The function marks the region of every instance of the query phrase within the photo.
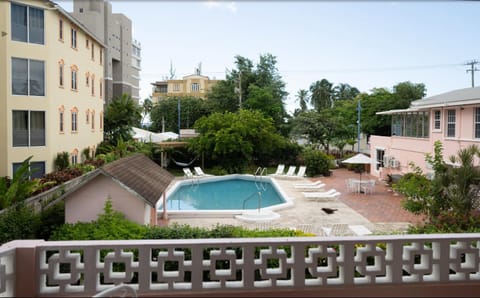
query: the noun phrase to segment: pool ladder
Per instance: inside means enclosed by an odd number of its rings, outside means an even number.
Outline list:
[[[257,194],[258,194],[258,210],[260,213],[262,197],[262,192],[266,191],[265,181],[262,179],[266,174],[267,176],[267,170],[266,166],[265,168],[258,167],[254,174],[254,179],[257,190],[257,192],[252,193],[252,194],[245,199],[244,198],[243,205],[243,209],[245,209],[246,202],[252,198]]]

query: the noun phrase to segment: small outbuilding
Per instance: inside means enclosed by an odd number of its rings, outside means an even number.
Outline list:
[[[175,177],[143,154],[135,154],[105,165],[99,168],[84,181],[65,195],[65,223],[89,222],[97,219],[99,215],[103,213],[105,202],[110,198],[114,210],[123,213],[127,219],[137,223],[155,225],[157,221],[157,214],[156,205],[173,179]]]

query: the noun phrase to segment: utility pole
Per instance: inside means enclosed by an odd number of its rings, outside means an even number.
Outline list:
[[[466,72],[471,72],[472,89],[475,86],[474,81],[474,73],[475,71],[479,71],[479,69],[478,69],[474,66],[480,62],[476,60],[472,60],[472,61],[466,63],[463,65],[470,65],[470,69],[467,69]]]
[[[357,138],[358,145],[357,150],[358,153],[360,153],[360,140],[361,122],[361,107],[360,98],[357,103]]]
[[[243,109],[242,108],[242,97],[241,82],[241,70],[239,73],[239,110]]]

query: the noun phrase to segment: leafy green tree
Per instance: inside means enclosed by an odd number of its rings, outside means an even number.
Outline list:
[[[179,102],[180,104],[180,128],[190,128],[194,126],[195,121],[201,117],[209,114],[206,102],[202,98],[188,97],[169,97],[163,100],[162,100],[155,105],[152,110],[150,116],[152,123],[150,128],[154,131],[162,131],[164,122],[166,131],[178,132],[179,127],[178,122],[178,114]]]
[[[393,92],[396,96],[398,101],[398,105],[407,107],[410,105],[411,101],[423,98],[426,94],[426,89],[424,83],[412,83],[409,81],[399,83],[393,87]]]
[[[225,112],[227,113],[214,113],[207,117],[200,118],[195,124],[195,128],[201,135],[190,142],[190,149],[194,152],[203,154],[210,161],[220,165],[230,173],[241,172],[244,167],[253,162],[262,162],[278,147],[282,146],[285,140],[276,133],[271,119],[264,117],[260,111],[241,110],[237,113]]]
[[[371,94],[362,93],[357,97],[361,102],[362,109],[361,116],[362,131],[370,135],[391,136],[391,115],[376,115],[377,112],[395,109],[407,109],[412,101],[422,98],[425,94],[425,88],[424,84],[414,84],[410,82],[402,82],[393,87],[394,93],[391,92],[385,88],[377,88],[373,89]]]
[[[236,83],[233,79],[229,79],[220,81],[213,86],[207,95],[207,99],[206,103],[209,111],[222,113],[225,112],[234,112],[238,111],[239,107],[239,96],[235,93]]]
[[[332,114],[330,109],[325,109],[319,112],[313,110],[298,114],[296,118],[294,119],[292,133],[295,136],[303,136],[307,138],[310,143],[321,147],[329,153],[330,147],[334,140],[340,140],[344,136],[348,137],[347,131],[348,129],[341,118],[336,115]]]
[[[280,75],[276,66],[277,62],[276,57],[270,54],[260,55],[259,62],[255,65],[250,59],[237,55],[235,58],[236,69],[231,70],[227,75],[225,81],[217,83],[208,94],[208,105],[212,113],[217,112],[221,113],[229,111],[234,112],[238,110],[240,105],[240,97],[242,104],[242,108],[260,110],[263,114],[272,118],[277,131],[285,134],[284,126],[287,115],[284,105],[284,99],[288,94],[285,90],[285,84]]]
[[[113,144],[116,144],[117,140],[121,138],[126,141],[132,139],[132,127],[136,126],[139,127],[142,116],[141,115],[141,108],[132,99],[129,94],[123,94],[122,96],[114,99],[106,108],[104,120],[104,132],[105,140]]]

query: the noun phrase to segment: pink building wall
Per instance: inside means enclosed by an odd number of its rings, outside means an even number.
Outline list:
[[[65,201],[65,223],[89,222],[97,219],[99,214],[103,213],[105,204],[108,198],[111,198],[113,209],[123,213],[127,219],[140,224],[151,224],[152,207],[134,194],[118,184],[110,178],[103,175],[98,175],[82,187],[67,197]]]
[[[386,178],[387,174],[404,174],[411,171],[409,164],[411,162],[420,167],[425,174],[433,171],[426,163],[425,158],[427,153],[433,154],[434,148],[434,144],[437,140],[442,142],[444,159],[447,163],[450,156],[457,155],[458,151],[473,144],[480,145],[480,139],[474,139],[474,111],[476,106],[460,106],[434,109],[430,110],[430,121],[429,138],[420,138],[396,136],[389,137],[372,135],[370,138],[370,154],[373,159],[377,159],[377,149],[383,149],[386,155],[393,157],[399,161],[399,168],[379,168],[378,171],[373,164],[371,168],[371,174],[378,177]],[[455,138],[446,137],[446,117],[448,109],[456,109],[456,117]],[[433,125],[434,113],[435,110],[441,110],[441,125],[439,130],[435,130]]]

